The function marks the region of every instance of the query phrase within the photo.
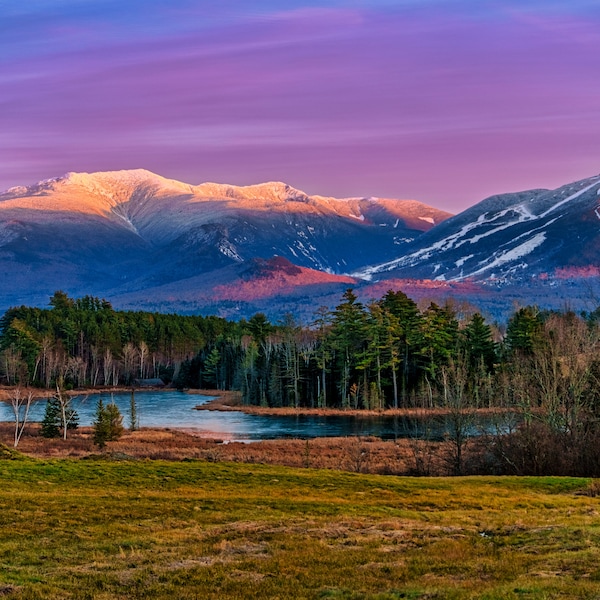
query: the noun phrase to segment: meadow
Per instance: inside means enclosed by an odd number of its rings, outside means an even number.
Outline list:
[[[458,478],[408,478],[255,464],[213,463],[197,460],[173,462],[93,457],[78,459],[43,459],[27,457],[3,447],[0,463],[0,597],[20,599],[49,598],[105,599],[128,598],[211,599],[258,598],[370,599],[421,598],[599,598],[600,581],[600,504],[598,484],[590,479],[486,477]]]

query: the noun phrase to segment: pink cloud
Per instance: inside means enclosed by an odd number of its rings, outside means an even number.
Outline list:
[[[0,188],[61,174],[66,171],[143,167],[193,183],[208,179],[242,184],[267,179],[283,179],[312,193],[413,197],[454,211],[493,193],[527,187],[556,185],[598,172],[598,150],[600,81],[596,75],[600,44],[595,21],[504,13],[496,19],[465,18],[440,12],[337,10],[316,7],[223,24],[207,30],[200,28],[128,39],[97,34],[94,42],[78,46],[81,37],[71,24],[63,31],[69,42],[3,64],[0,73]]]

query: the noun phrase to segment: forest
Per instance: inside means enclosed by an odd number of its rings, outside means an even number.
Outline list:
[[[158,378],[177,388],[240,390],[244,404],[268,407],[307,407],[383,411],[391,409],[445,410],[460,417],[461,432],[469,425],[465,416],[479,409],[518,412],[521,424],[517,435],[505,438],[507,460],[528,463],[520,471],[544,471],[544,464],[558,458],[543,445],[570,449],[569,456],[589,472],[598,469],[596,454],[600,399],[600,309],[586,314],[541,311],[531,305],[517,309],[505,325],[488,324],[480,313],[432,303],[422,309],[401,291],[391,291],[365,306],[351,289],[346,290],[335,309],[317,308],[311,324],[298,324],[291,314],[273,324],[261,313],[246,320],[230,321],[214,316],[191,316],[115,310],[108,301],[92,297],[73,299],[63,292],[55,292],[46,309],[21,306],[9,309],[0,321],[0,376],[5,384],[55,389],[58,382],[66,389],[109,386],[132,386],[145,379]]]

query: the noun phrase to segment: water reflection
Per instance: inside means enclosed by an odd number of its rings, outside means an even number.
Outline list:
[[[193,408],[209,401],[212,397],[172,391],[155,392],[136,392],[135,397],[138,422],[141,427],[191,428],[198,435],[232,441],[256,441],[268,439],[361,436],[373,436],[385,439],[392,439],[415,436],[425,436],[431,439],[442,439],[451,425],[444,419],[417,420],[413,418],[394,416],[367,417],[292,415],[286,416],[252,415],[229,411],[198,411]],[[74,397],[72,406],[78,411],[80,426],[90,426],[93,422],[99,396],[106,403],[114,401],[123,415],[124,426],[129,426],[131,393],[117,393]],[[30,421],[42,421],[46,403],[43,399],[35,403],[30,412]],[[14,418],[9,404],[0,402],[0,421],[9,421]],[[470,424],[470,433],[476,435],[483,427],[489,428],[494,425],[489,418],[484,422]]]

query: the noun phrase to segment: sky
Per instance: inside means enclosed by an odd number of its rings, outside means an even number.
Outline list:
[[[26,0],[0,0],[0,190],[69,173],[141,168],[188,183],[216,182],[242,185],[281,180],[312,195],[412,198],[455,213],[493,194],[535,188],[551,188],[600,173],[600,2],[579,0],[320,0]]]

